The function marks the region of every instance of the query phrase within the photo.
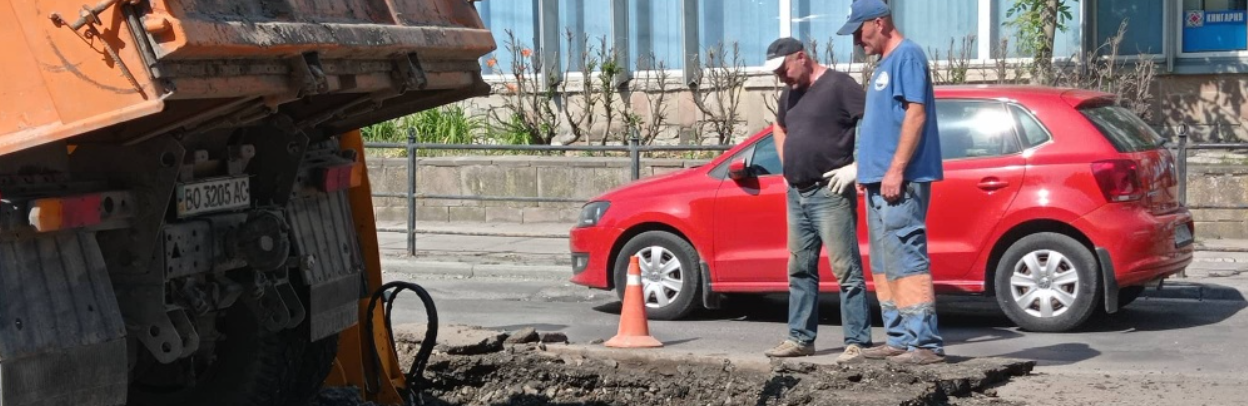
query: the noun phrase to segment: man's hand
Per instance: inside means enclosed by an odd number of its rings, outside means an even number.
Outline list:
[[[903,182],[903,173],[896,171],[888,171],[882,179],[880,193],[884,200],[890,203],[896,203],[902,196],[901,186]]]
[[[856,162],[825,173],[824,178],[829,179],[828,189],[836,194],[844,194],[851,186],[855,185],[857,176]]]

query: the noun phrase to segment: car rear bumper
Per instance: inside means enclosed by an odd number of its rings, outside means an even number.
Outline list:
[[[1118,286],[1123,287],[1141,285],[1156,279],[1180,272],[1192,262],[1194,246],[1190,241],[1184,244],[1176,244],[1176,227],[1186,227],[1192,232],[1192,216],[1186,208],[1164,215],[1156,215],[1132,205],[1109,204],[1075,221],[1073,225],[1086,233],[1096,247],[1104,248],[1110,255]]]
[[[610,258],[612,244],[623,230],[607,227],[586,227],[584,228],[574,228],[570,233],[569,246],[573,259],[573,274],[569,282],[597,289],[610,289]]]

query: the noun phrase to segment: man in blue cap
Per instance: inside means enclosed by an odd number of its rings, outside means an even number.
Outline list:
[[[868,55],[877,55],[881,58],[867,87],[865,112],[859,131],[857,183],[866,191],[867,218],[870,241],[870,263],[887,335],[887,344],[862,351],[865,357],[903,364],[930,364],[944,361],[943,339],[939,335],[927,244],[926,218],[932,182],[942,180],[943,174],[932,83],[927,58],[920,46],[904,38],[894,25],[889,7],[880,0],[857,0],[852,4],[850,17],[837,34],[853,35],[855,45],[861,46]]]
[[[862,350],[871,346],[870,312],[857,235],[857,194],[854,186],[854,151],[855,128],[862,117],[865,98],[861,85],[847,74],[824,67],[808,55],[800,42],[792,38],[780,38],[769,45],[765,67],[786,85],[779,98],[773,136],[783,164],[783,173],[788,185],[786,198],[789,296],[788,336],[781,344],[765,353],[769,357],[792,357],[813,355],[818,324],[819,266],[821,249],[826,247],[830,265],[840,287],[841,311],[845,350],[837,359],[838,363],[863,361]]]

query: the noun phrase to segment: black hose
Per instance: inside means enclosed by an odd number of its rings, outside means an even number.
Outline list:
[[[393,307],[398,294],[405,290],[413,291],[419,296],[426,310],[428,323],[424,339],[412,365],[404,376],[405,386],[401,390],[409,405],[416,404],[416,397],[425,383],[423,375],[436,341],[438,326],[438,318],[436,308],[432,298],[425,289],[415,283],[395,281],[385,284],[372,295],[367,310],[364,331],[366,339],[370,342],[375,372],[371,386],[366,382],[366,389],[369,394],[377,394],[381,388],[380,379],[384,373],[380,371],[381,361],[374,338],[373,313],[379,300],[386,301],[383,316],[390,346],[397,356],[397,352],[391,320]]]

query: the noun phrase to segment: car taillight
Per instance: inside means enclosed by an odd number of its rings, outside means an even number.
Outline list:
[[[1144,195],[1139,178],[1137,164],[1134,160],[1110,160],[1094,162],[1090,167],[1104,196],[1108,202],[1126,202],[1140,199]]]

